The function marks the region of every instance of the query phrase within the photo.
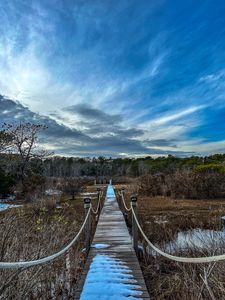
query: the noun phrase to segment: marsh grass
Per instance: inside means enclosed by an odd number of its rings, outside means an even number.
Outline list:
[[[15,261],[32,260],[48,256],[60,250],[70,242],[78,232],[84,220],[84,213],[83,200],[78,197],[74,200],[68,200],[70,196],[64,195],[62,199],[62,209],[56,209],[54,201],[53,202],[43,199],[37,203],[29,204],[9,210],[1,212],[0,225],[0,261]],[[21,270],[0,270],[1,281],[0,284],[0,299],[15,299],[19,300],[26,299],[69,299],[74,297],[79,279],[85,262],[86,256],[84,250],[84,236],[82,235],[78,242],[74,244],[70,250],[64,255],[45,265],[36,266]],[[92,235],[94,234],[96,223],[94,217],[92,220]],[[95,198],[92,205],[97,206],[97,201]]]
[[[177,256],[198,257],[225,253],[225,235],[221,235],[219,242],[215,243],[215,235],[205,237],[204,232],[215,231],[217,232],[222,230],[222,224],[221,217],[225,215],[225,200],[221,199],[211,200],[205,200],[175,199],[160,196],[154,197],[139,196],[138,201],[138,214],[141,225],[150,240],[160,248]],[[139,242],[144,252],[140,257],[140,261],[146,283],[151,299],[179,299],[187,300],[208,299],[225,299],[225,262],[220,262],[208,264],[190,264],[178,263],[164,258],[158,255],[148,247],[146,243],[140,237]],[[203,234],[198,236],[201,247],[187,243],[186,247],[175,242],[179,233],[195,231],[197,229],[202,230]],[[125,202],[128,206],[130,202],[130,194],[134,192],[137,186],[126,186]],[[131,226],[131,217],[128,213],[128,226]],[[121,203],[120,206],[123,211]]]

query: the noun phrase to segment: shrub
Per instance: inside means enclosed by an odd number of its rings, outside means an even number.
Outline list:
[[[198,173],[215,173],[219,172],[221,173],[225,173],[225,166],[221,164],[216,164],[210,163],[212,164],[204,164],[196,166],[194,170]]]
[[[148,175],[141,176],[139,179],[139,192],[140,194],[152,196],[163,195],[163,188],[165,184],[165,176],[156,175],[152,175],[148,174]]]
[[[0,167],[0,195],[5,196],[11,192],[12,192],[12,189],[15,183],[14,178],[9,175],[5,174],[5,173]]]
[[[177,171],[176,173],[167,175],[155,174],[157,175],[147,175],[139,177],[139,193],[143,195],[154,196],[171,196],[175,198],[203,199],[221,198],[225,196],[225,172],[217,171],[218,172],[198,171]]]

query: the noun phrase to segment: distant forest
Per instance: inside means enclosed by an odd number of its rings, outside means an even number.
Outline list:
[[[139,194],[155,196],[159,195],[194,199],[225,198],[225,154],[216,154],[211,156],[203,157],[195,156],[182,158],[173,156],[153,158],[148,156],[143,158],[107,158],[103,157],[93,158],[87,158],[65,157],[53,156],[46,158],[35,157],[31,158],[26,168],[26,172],[24,178],[21,177],[21,160],[19,154],[5,153],[0,154],[0,195],[6,195],[12,191],[19,191],[23,198],[30,199],[32,195],[38,194],[47,188],[50,182],[54,183],[51,187],[57,187],[69,193],[73,196],[79,191],[84,182],[89,182],[106,183],[112,178],[114,183],[122,183],[134,181],[138,184]]]
[[[135,177],[150,174],[165,173],[163,174],[172,173],[181,170],[195,170],[199,171],[203,170],[224,172],[225,168],[225,154],[215,154],[215,155],[204,157],[194,156],[182,158],[173,156],[153,158],[149,156],[142,158],[107,158],[103,157],[93,158],[88,158],[60,157],[56,156],[43,160],[43,167],[45,176],[50,177],[66,177],[89,176],[112,176],[110,177],[119,176],[133,176]]]

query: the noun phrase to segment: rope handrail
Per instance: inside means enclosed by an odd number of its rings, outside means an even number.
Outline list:
[[[13,269],[24,268],[33,266],[47,263],[47,262],[51,261],[65,253],[78,239],[82,232],[86,224],[90,214],[91,210],[91,208],[90,208],[80,229],[77,234],[70,243],[61,250],[52,255],[42,258],[35,260],[28,261],[12,262],[0,262],[0,269]]]
[[[119,192],[119,196],[120,195],[122,199],[123,205],[126,211],[129,211],[127,212],[131,211],[132,207],[130,205],[130,208],[127,207],[125,202],[124,195],[123,193]]]
[[[103,196],[103,192],[101,192],[99,198],[99,199],[96,210],[94,210],[94,208],[92,206],[91,204],[91,209],[93,214],[97,214],[98,213],[101,202],[102,196]]]
[[[133,207],[131,207],[132,213],[133,215],[138,228],[148,245],[155,251],[159,254],[169,259],[177,262],[190,263],[206,263],[215,262],[223,260],[225,260],[225,254],[213,256],[205,257],[194,257],[196,258],[183,257],[175,256],[164,252],[157,247],[152,243],[150,241],[147,237],[143,231],[135,213]]]

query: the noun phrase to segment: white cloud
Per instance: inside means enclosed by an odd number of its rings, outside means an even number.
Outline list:
[[[225,140],[218,141],[214,142],[207,142],[202,139],[193,139],[188,141],[180,143],[179,148],[182,151],[188,151],[186,152],[193,151],[199,155],[209,155],[215,153],[224,153],[225,151]]]
[[[212,83],[213,83],[222,79],[225,75],[225,70],[223,69],[215,73],[205,75],[201,77],[200,76],[199,82]]]
[[[196,106],[190,107],[181,111],[173,111],[172,113],[164,115],[161,116],[149,121],[147,121],[141,124],[142,127],[144,128],[154,126],[164,125],[172,121],[178,120],[191,114],[203,109],[207,107],[206,105],[198,105],[200,106]]]

